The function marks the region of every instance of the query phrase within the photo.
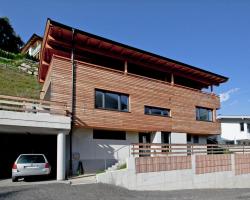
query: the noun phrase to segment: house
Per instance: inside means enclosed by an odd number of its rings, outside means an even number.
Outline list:
[[[221,140],[227,144],[250,144],[250,116],[243,115],[241,116],[233,116],[222,115],[217,117],[217,118],[221,123],[221,134],[220,136]]]
[[[22,47],[21,52],[22,53],[27,54],[38,59],[39,59],[39,55],[41,48],[41,46],[43,38],[37,35],[38,34],[33,34],[24,46]]]
[[[213,86],[218,86],[228,80],[228,78],[193,66],[126,45],[73,28],[52,20],[48,18],[45,30],[40,57],[39,80],[43,85],[40,99],[55,102],[63,102],[67,103],[72,121],[71,132],[66,136],[66,158],[67,168],[75,174],[81,159],[85,172],[91,172],[106,168],[119,160],[125,160],[130,154],[130,143],[192,143],[205,144],[210,136],[220,134],[220,123],[216,118],[216,112],[220,107],[219,97],[213,93]],[[211,92],[203,92],[207,88],[211,88]]]

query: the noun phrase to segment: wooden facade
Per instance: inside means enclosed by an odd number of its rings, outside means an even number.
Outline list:
[[[77,73],[76,82],[76,112],[77,124],[81,126],[98,128],[122,130],[133,131],[160,131],[181,132],[203,134],[214,134],[220,132],[220,126],[217,121],[211,122],[206,122],[196,121],[196,116],[195,107],[199,106],[211,108],[215,111],[220,106],[219,99],[215,94],[208,94],[189,89],[171,85],[163,82],[130,74],[125,74],[121,72],[82,62],[76,62]],[[60,57],[54,56],[53,61],[51,80],[51,101],[66,101],[70,106],[71,102],[71,64],[70,60]],[[95,89],[101,89],[129,94],[129,112],[122,112],[98,109],[95,109]],[[151,116],[144,114],[144,105],[149,105],[167,108],[171,109],[171,117]]]
[[[41,55],[39,74],[39,78],[41,82],[45,82],[44,93],[50,92],[50,101],[65,101],[70,108],[72,99],[72,61],[69,49],[71,45],[73,50],[76,73],[75,83],[76,89],[76,126],[104,129],[143,132],[162,131],[209,135],[210,134],[220,134],[220,124],[216,120],[216,111],[220,106],[220,102],[219,97],[212,93],[205,93],[200,90],[211,85],[218,85],[227,80],[227,78],[195,68],[182,66],[176,61],[175,65],[170,65],[174,61],[168,60],[163,64],[165,60],[149,55],[155,59],[144,60],[148,57],[147,52],[137,52],[143,55],[140,62],[145,61],[142,66],[146,69],[146,65],[150,65],[149,62],[154,61],[156,66],[160,64],[164,65],[168,63],[169,69],[166,65],[161,68],[155,67],[155,73],[170,73],[171,81],[159,80],[136,74],[130,72],[130,66],[127,61],[133,64],[133,58],[138,66],[138,60],[129,56],[123,60],[120,58],[126,54],[126,50],[121,50],[120,54],[114,53],[115,49],[118,51],[119,44],[114,43],[112,52],[108,49],[102,49],[102,56],[106,54],[108,57],[115,58],[116,54],[119,61],[124,61],[124,71],[113,67],[112,63],[104,65],[91,63],[85,57],[91,53],[90,49],[95,53],[93,49],[96,48],[96,52],[101,52],[98,48],[90,45],[91,41],[97,38],[91,39],[86,43],[77,42],[80,47],[74,48],[74,44],[70,44],[69,37],[69,29],[56,23],[54,25],[49,21],[46,28]],[[95,89],[99,89],[122,93],[129,95],[129,112],[123,112],[100,109],[95,109]],[[170,117],[144,115],[144,105],[166,108],[170,109],[171,114]],[[213,109],[213,122],[196,121],[196,106]],[[190,80],[192,80],[194,85],[197,84],[199,89],[195,89],[175,84],[173,79],[174,73],[186,80],[190,75]],[[97,43],[99,48],[103,47],[108,41],[104,41],[104,43]],[[84,33],[78,33],[78,39],[84,36]],[[136,48],[131,50],[127,49],[127,52],[132,51],[136,52]],[[58,44],[65,48],[59,49]],[[55,35],[55,30],[60,31]],[[47,95],[41,95],[43,98]]]

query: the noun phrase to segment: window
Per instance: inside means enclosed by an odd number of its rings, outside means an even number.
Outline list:
[[[204,108],[200,107],[196,107],[196,120],[203,121],[208,121],[212,122],[212,111],[213,113],[212,109]]]
[[[124,131],[117,131],[101,130],[93,130],[93,139],[102,139],[117,140],[126,140],[126,132]]]
[[[244,123],[240,123],[240,131],[244,131]]]
[[[33,163],[45,163],[45,160],[43,156],[41,155],[24,155],[20,156],[20,157],[17,162],[18,164]]]
[[[199,136],[195,135],[193,137],[193,143],[195,144],[199,143]]]
[[[250,124],[247,124],[247,130],[249,134],[250,132]]]
[[[170,115],[170,109],[155,107],[149,106],[145,106],[144,109],[144,113],[148,115],[153,115],[160,116],[169,117]]]
[[[191,134],[187,134],[187,143],[192,143],[192,138]]]
[[[112,92],[101,90],[96,89],[95,92],[95,108],[100,108],[104,109],[121,111],[128,112],[129,108],[129,96],[125,94],[123,94]]]

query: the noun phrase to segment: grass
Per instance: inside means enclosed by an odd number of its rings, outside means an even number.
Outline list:
[[[127,167],[126,163],[123,164],[118,166],[117,170],[126,169]]]
[[[41,88],[41,86],[38,82],[36,77],[32,75],[27,74],[23,72],[20,72],[15,66],[11,67],[1,67],[3,66],[1,62],[0,63],[0,94],[2,95],[17,96],[22,97],[39,99],[40,92]]]
[[[19,53],[17,54],[5,51],[0,49],[0,94],[3,95],[15,96],[22,97],[39,99],[40,94],[41,86],[38,82],[36,77],[33,75],[29,75],[28,73],[22,72],[17,68],[23,63],[25,63],[30,66],[32,71],[39,66],[36,59],[32,58],[28,55]]]

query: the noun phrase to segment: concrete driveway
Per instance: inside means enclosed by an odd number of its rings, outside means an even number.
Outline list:
[[[223,199],[232,200],[245,200],[250,199],[250,189],[242,189],[210,190],[194,190],[172,191],[165,192],[155,191],[152,192],[148,191],[147,192],[141,191],[131,191],[121,188],[113,186],[102,184],[91,184],[72,186],[68,184],[58,183],[53,183],[49,184],[25,185],[21,185],[18,187],[11,187],[13,186],[0,187],[0,199],[17,200],[43,200],[47,199],[56,200],[119,200],[213,200],[225,200]]]
[[[2,187],[6,187],[21,186],[37,185],[46,184],[57,183],[57,181],[55,180],[38,180],[40,179],[27,181],[12,182],[12,180],[10,179],[3,179],[1,180],[0,178],[0,188]]]

